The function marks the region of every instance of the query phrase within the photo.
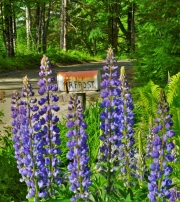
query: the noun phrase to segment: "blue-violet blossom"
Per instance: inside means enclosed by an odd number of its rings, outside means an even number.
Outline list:
[[[59,146],[61,142],[60,135],[60,130],[57,125],[59,118],[52,112],[58,112],[60,108],[57,104],[53,104],[59,100],[58,96],[52,93],[58,90],[57,85],[52,83],[55,80],[53,76],[51,78],[52,70],[50,67],[50,63],[47,57],[44,55],[41,61],[40,71],[39,74],[41,78],[38,83],[38,85],[40,88],[38,91],[42,96],[38,102],[41,107],[37,114],[34,114],[34,120],[38,120],[35,125],[36,134],[35,138],[35,142],[37,146],[37,162],[39,171],[35,173],[38,177],[40,179],[38,184],[40,188],[39,195],[41,198],[54,196],[55,194],[53,186],[55,184],[60,186],[61,182],[60,173],[60,169],[57,167],[60,163],[58,156],[61,152]]]
[[[34,144],[34,131],[31,119],[32,115],[32,112],[38,111],[38,107],[36,105],[30,106],[35,103],[36,103],[36,99],[31,97],[35,94],[32,90],[32,87],[26,75],[23,79],[23,84],[21,96],[21,100],[17,92],[13,92],[12,97],[12,104],[16,104],[17,105],[11,107],[13,120],[12,123],[12,131],[14,134],[13,138],[14,144],[15,153],[15,157],[17,160],[17,166],[22,177],[20,180],[25,182],[27,184],[28,190],[27,198],[31,198],[34,197],[36,202],[39,198],[38,193],[38,180],[36,176],[35,177],[36,167],[36,154],[33,152],[36,151],[36,147]]]
[[[121,134],[118,129],[117,116],[117,112],[118,114],[117,108],[121,103],[120,94],[121,94],[119,77],[119,73],[118,66],[114,65],[116,61],[112,48],[109,47],[107,55],[106,64],[103,68],[105,72],[102,76],[102,80],[101,85],[102,89],[101,94],[102,101],[100,106],[104,109],[100,115],[101,123],[100,125],[101,133],[100,137],[101,143],[99,151],[97,167],[103,175],[107,175],[107,192],[111,191],[113,180],[113,173],[115,173],[119,166],[118,159],[119,148],[121,144]]]
[[[88,147],[87,142],[88,136],[85,131],[87,127],[85,122],[84,121],[85,116],[84,116],[82,107],[77,95],[73,94],[70,98],[69,105],[70,103],[69,109],[72,113],[67,115],[68,120],[66,124],[66,125],[69,130],[66,135],[66,136],[71,139],[67,142],[67,148],[68,146],[69,150],[67,154],[67,158],[71,161],[70,162],[68,166],[68,169],[71,174],[70,173],[69,180],[71,184],[70,189],[70,190],[75,193],[75,196],[71,198],[71,202],[73,202],[77,200],[78,199],[83,199],[83,201],[87,201],[88,195],[89,195],[88,188],[91,184],[90,175],[90,169],[88,165],[89,159],[88,154],[87,156],[88,151]]]
[[[148,178],[149,179],[148,188],[149,192],[148,197],[152,202],[161,201],[161,200],[166,201],[166,199],[170,199],[171,202],[177,201],[173,195],[174,193],[170,190],[169,189],[172,183],[172,181],[169,176],[173,171],[173,169],[169,164],[168,166],[168,162],[172,162],[174,160],[174,156],[172,155],[172,151],[175,146],[171,139],[175,134],[173,130],[171,128],[173,124],[172,119],[171,121],[172,115],[167,111],[169,111],[169,107],[165,97],[165,93],[164,93],[163,89],[160,89],[160,96],[157,113],[158,117],[159,118],[155,119],[156,125],[153,127],[152,132],[154,133],[154,137],[152,141],[152,149],[150,154],[152,159],[152,162],[150,166],[150,174]]]

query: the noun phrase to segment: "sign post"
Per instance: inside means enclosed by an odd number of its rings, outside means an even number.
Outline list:
[[[57,80],[58,88],[60,92],[64,92],[68,93],[71,92],[77,93],[77,95],[82,97],[82,103],[84,110],[86,106],[86,91],[96,91],[100,90],[101,77],[100,72],[99,70],[95,70],[93,71],[85,71],[67,72],[59,72],[57,75]]]

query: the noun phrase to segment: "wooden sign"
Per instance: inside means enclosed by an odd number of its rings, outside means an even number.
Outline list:
[[[99,70],[95,70],[93,71],[85,71],[67,72],[59,72],[57,75],[57,81],[58,87],[60,91],[73,92],[78,92],[91,91],[95,91],[100,90],[101,75]]]

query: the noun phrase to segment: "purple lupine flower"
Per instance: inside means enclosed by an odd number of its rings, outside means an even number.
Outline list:
[[[32,112],[33,111],[37,111],[38,109],[37,105],[30,106],[30,103],[35,103],[36,99],[30,97],[34,95],[34,92],[32,91],[32,87],[26,75],[23,80],[23,86],[21,95],[23,98],[23,100],[19,101],[19,105],[17,101],[20,97],[15,92],[13,97],[11,98],[16,97],[16,103],[17,103],[16,107],[12,107],[12,110],[13,114],[16,110],[17,115],[14,119],[12,123],[14,136],[13,138],[15,151],[15,157],[17,161],[19,172],[22,176],[22,177],[21,181],[25,181],[28,187],[28,193],[26,197],[28,198],[35,197],[36,200],[38,200],[38,188],[37,179],[35,175],[34,174],[36,169],[35,164],[35,160],[36,156],[33,154],[36,149],[34,146],[33,133],[34,133],[31,120]],[[14,130],[17,129],[17,131]]]
[[[120,130],[121,142],[121,151],[122,149],[124,155],[123,156],[119,156],[119,159],[121,163],[121,168],[125,167],[126,169],[127,170],[123,173],[124,185],[126,186],[130,186],[132,182],[131,180],[131,176],[135,174],[136,166],[136,160],[134,157],[135,152],[134,143],[135,145],[134,136],[134,132],[133,128],[134,122],[134,115],[133,111],[134,107],[132,101],[131,93],[130,92],[125,73],[125,68],[121,66],[120,79],[120,85],[121,95],[120,93],[121,102],[117,107],[117,111],[119,112],[116,121],[117,126],[118,124],[118,129]]]
[[[177,189],[177,187],[172,187],[174,188],[169,189],[170,193],[170,197],[169,200],[170,202],[174,202],[180,199],[180,193]]]
[[[118,131],[118,125],[117,123],[119,111],[116,106],[120,103],[121,103],[120,94],[121,92],[119,88],[120,83],[119,80],[119,72],[115,70],[118,68],[114,66],[114,62],[115,58],[113,54],[113,50],[109,47],[107,55],[106,66],[103,68],[106,73],[102,75],[102,79],[101,86],[103,90],[101,92],[102,101],[101,103],[101,107],[105,109],[103,111],[100,115],[101,121],[100,127],[101,131],[100,139],[102,142],[99,151],[97,167],[103,175],[106,175],[108,180],[107,191],[109,192],[111,188],[113,177],[112,177],[118,167],[117,163],[119,150],[119,146],[121,145],[121,133],[119,129]]]
[[[173,196],[174,193],[169,190],[170,185],[171,187],[172,181],[169,177],[169,176],[173,171],[172,167],[168,164],[168,162],[172,162],[174,160],[174,156],[172,154],[172,150],[174,149],[175,145],[171,141],[171,137],[175,134],[173,130],[171,130],[171,125],[172,127],[173,123],[171,119],[172,115],[168,114],[169,109],[168,104],[166,101],[165,94],[163,90],[164,89],[160,89],[160,99],[159,101],[157,113],[159,116],[155,121],[156,124],[152,130],[153,136],[152,144],[152,148],[150,152],[150,156],[152,157],[152,162],[150,166],[150,174],[148,178],[149,179],[148,188],[149,192],[148,197],[151,201],[155,201],[160,200],[166,201],[166,199],[170,199],[170,201],[175,201]],[[152,189],[152,187],[153,186],[156,188]]]
[[[68,168],[71,174],[70,173],[69,179],[71,184],[70,189],[72,192],[76,193],[74,197],[71,198],[71,201],[75,201],[78,199],[87,199],[88,197],[88,188],[91,184],[90,175],[90,169],[88,165],[89,159],[88,154],[87,156],[88,148],[87,141],[88,135],[85,133],[86,125],[83,120],[85,116],[84,115],[82,111],[82,106],[81,108],[80,103],[76,94],[70,96],[71,110],[73,107],[74,111],[74,115],[68,115],[69,119],[66,124],[67,128],[71,129],[67,132],[66,136],[71,139],[67,142],[67,148],[68,146],[69,150],[67,154],[67,157],[70,161]]]
[[[22,145],[20,141],[19,141],[21,137],[20,130],[20,126],[19,109],[20,106],[19,105],[20,96],[18,92],[17,91],[13,91],[12,94],[11,98],[12,98],[11,102],[14,106],[11,107],[11,117],[13,120],[11,124],[12,126],[12,132],[14,135],[12,139],[14,141],[14,145],[13,146],[15,150],[15,158],[20,161],[22,159],[18,159],[19,155],[18,152]]]
[[[50,197],[54,196],[53,184],[60,186],[61,182],[60,175],[60,170],[58,169],[58,165],[60,161],[57,157],[61,152],[58,147],[61,142],[59,131],[60,132],[59,128],[56,125],[59,120],[58,117],[53,114],[53,111],[57,112],[60,109],[58,105],[53,103],[58,101],[58,95],[53,95],[52,91],[57,91],[57,85],[51,84],[55,79],[51,77],[52,71],[50,68],[50,63],[47,57],[43,55],[40,68],[41,70],[39,74],[42,78],[39,80],[38,84],[40,88],[38,92],[40,95],[44,95],[38,102],[41,107],[37,114],[34,114],[32,118],[36,120],[39,119],[39,121],[35,123],[35,129],[37,132],[35,136],[37,151],[39,155],[38,159],[38,167],[39,169],[38,176],[41,181],[40,185],[41,187],[39,193],[39,197],[43,198],[44,197]]]

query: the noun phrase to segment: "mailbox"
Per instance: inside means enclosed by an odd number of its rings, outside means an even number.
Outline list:
[[[101,77],[100,72],[99,70],[96,70],[92,71],[85,71],[67,72],[59,72],[57,75],[57,80],[58,88],[60,91],[73,92],[78,92],[91,91],[95,91],[100,90]]]

